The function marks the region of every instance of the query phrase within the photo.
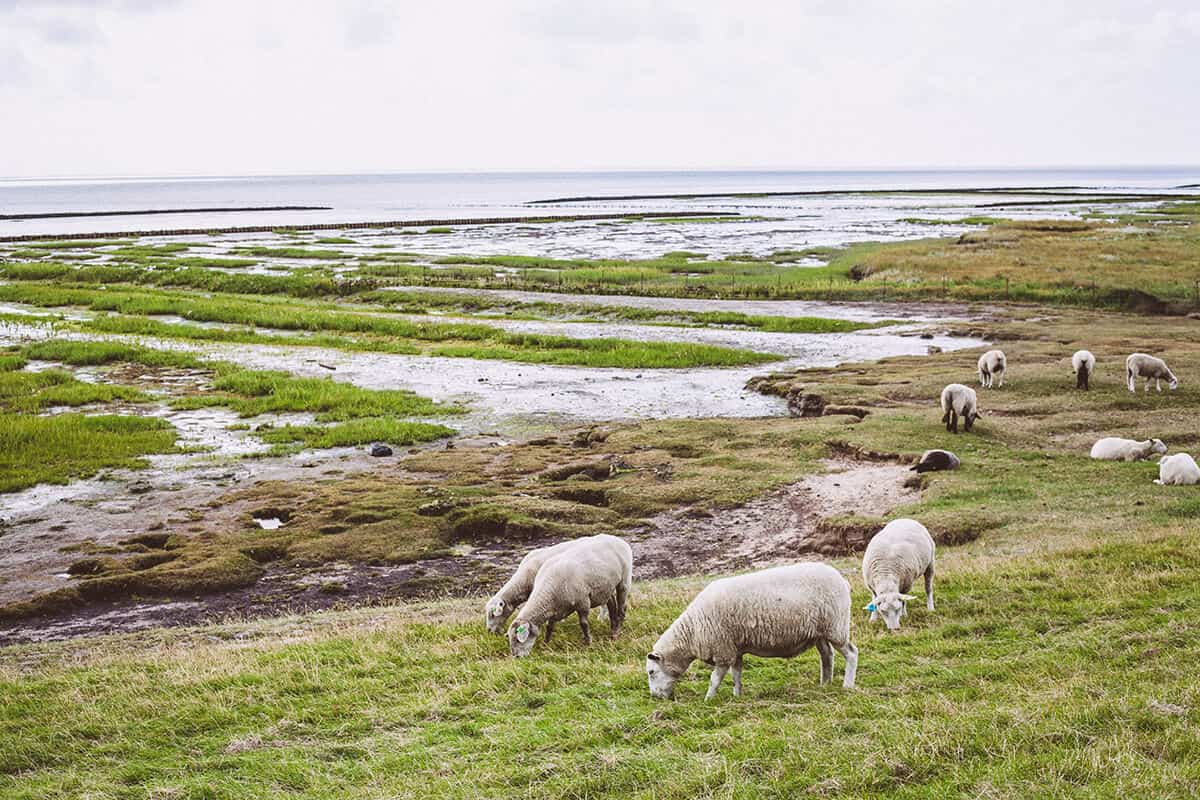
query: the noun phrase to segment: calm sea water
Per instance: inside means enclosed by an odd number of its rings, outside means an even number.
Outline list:
[[[246,206],[327,206],[330,211],[194,214],[21,221],[0,221],[0,235],[196,227],[536,215],[638,210],[744,210],[747,203],[712,200],[598,201],[529,206],[534,201],[565,197],[730,192],[771,192],[812,190],[1082,186],[1107,190],[1164,190],[1200,182],[1200,167],[1007,170],[798,171],[463,173],[191,178],[0,180],[0,214],[9,214]]]

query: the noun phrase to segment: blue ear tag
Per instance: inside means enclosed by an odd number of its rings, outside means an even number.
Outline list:
[[[874,602],[871,602],[865,609],[871,612],[875,612],[877,610],[876,606]]]

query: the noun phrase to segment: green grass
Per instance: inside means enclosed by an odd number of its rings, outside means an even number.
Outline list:
[[[284,372],[243,369],[229,364],[216,364],[211,393],[187,396],[173,401],[175,408],[194,408],[218,405],[230,407],[245,418],[267,413],[313,412],[321,422],[342,421],[371,417],[394,416],[440,416],[464,413],[458,405],[440,404],[409,391],[366,389],[330,378],[298,378]]]
[[[393,316],[340,311],[331,306],[314,306],[232,297],[200,297],[182,292],[118,291],[83,286],[12,283],[0,286],[0,299],[48,308],[80,306],[96,311],[115,311],[124,316],[107,316],[73,324],[80,329],[102,333],[119,333],[211,341],[335,347],[352,350],[478,358],[599,367],[666,368],[760,364],[778,360],[777,356],[718,346],[668,342],[641,342],[619,339],[590,339],[562,336],[509,333],[497,327],[480,324],[410,322]],[[203,328],[192,325],[160,322],[147,316],[175,314],[192,320],[317,333],[313,336],[277,336],[248,329]],[[360,334],[353,337],[333,334]]]
[[[98,796],[209,798],[507,797],[790,798],[799,796],[933,798],[960,797],[1190,798],[1200,777],[1200,691],[1185,665],[1200,656],[1200,632],[1189,611],[1200,598],[1200,557],[1179,529],[1145,539],[1096,542],[1046,558],[1023,557],[980,569],[958,560],[938,578],[939,612],[913,611],[900,632],[890,634],[855,611],[854,636],[861,653],[858,686],[851,691],[817,685],[817,656],[811,651],[789,661],[747,658],[744,697],[703,702],[705,671],[695,665],[672,703],[649,698],[642,673],[642,656],[701,583],[693,580],[639,584],[621,638],[582,647],[573,621],[529,660],[509,659],[502,639],[485,633],[474,602],[400,607],[106,641],[17,648],[0,657],[0,789],[14,800]],[[1185,708],[1182,717],[1154,710],[1163,702]],[[854,577],[855,608],[868,598]]]
[[[0,415],[0,493],[17,491],[42,483],[65,484],[74,479],[91,477],[103,469],[126,468],[133,469],[145,466],[143,455],[174,452],[177,432],[168,422],[157,418],[129,416],[85,416],[78,414],[62,414],[48,417],[30,416],[2,411]],[[101,398],[92,398],[84,402],[93,402]],[[7,388],[0,384],[0,393]]]
[[[37,372],[11,371],[0,371],[0,413],[6,417],[15,413],[34,414],[49,408],[61,406],[80,406],[98,403],[126,402],[131,403],[146,402],[151,398],[133,387],[82,382],[62,370],[48,370]]]
[[[305,448],[329,448],[365,445],[377,441],[399,446],[405,446],[455,435],[455,430],[442,425],[398,420],[387,418],[357,419],[328,426],[310,425],[289,425],[260,431],[256,434],[266,443],[277,445],[284,451]]]
[[[964,459],[961,470],[925,476],[922,497],[888,516],[916,516],[945,542],[938,550],[937,612],[915,607],[898,633],[867,624],[856,557],[833,560],[851,579],[860,682],[852,692],[818,685],[815,653],[786,661],[747,657],[745,697],[703,702],[707,670],[695,664],[671,704],[649,698],[642,673],[643,654],[707,579],[638,582],[622,637],[582,646],[573,620],[528,660],[516,660],[480,624],[481,597],[12,648],[0,652],[0,794],[16,798],[97,796],[238,797],[698,797],[1191,797],[1200,779],[1200,689],[1186,666],[1200,656],[1200,552],[1195,549],[1193,489],[1153,486],[1154,463],[1094,463],[1086,450],[1099,435],[1159,435],[1176,451],[1200,446],[1194,423],[1200,389],[1185,381],[1177,392],[1131,396],[1121,385],[1121,358],[1155,340],[1170,363],[1191,364],[1200,352],[1200,337],[1192,320],[1013,308],[1011,321],[988,323],[1014,366],[1004,389],[980,391],[985,416],[970,436],[945,433],[934,398],[945,382],[970,376],[977,351],[801,371],[760,381],[761,390],[781,393],[797,386],[872,412],[852,426],[843,419],[677,420],[606,426],[604,443],[581,450],[568,431],[543,444],[429,450],[407,457],[395,473],[251,487],[225,500],[292,512],[284,530],[218,530],[180,540],[170,562],[139,570],[125,562],[71,586],[84,596],[188,597],[254,581],[262,571],[246,554],[273,553],[286,564],[389,563],[445,553],[455,544],[634,529],[644,517],[685,508],[699,516],[741,503],[820,468],[820,459],[846,448],[913,456],[927,447],[950,447]],[[1085,341],[1100,363],[1092,392],[1075,392],[1066,362]],[[567,474],[602,453],[619,455],[627,467],[603,480],[575,480]],[[453,509],[441,518],[420,513],[432,497]]]
[[[302,248],[298,247],[281,247],[250,246],[234,248],[231,252],[235,254],[251,256],[259,258],[317,259],[324,260],[340,260],[353,257],[348,254],[335,250]]]

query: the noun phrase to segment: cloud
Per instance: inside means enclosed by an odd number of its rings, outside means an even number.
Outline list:
[[[1071,4],[1011,0],[1002,14],[986,4],[925,0],[897,4],[871,0],[738,0],[617,0],[594,4],[549,0],[423,4],[321,0],[130,0],[38,2],[0,0],[0,104],[9,120],[0,152],[0,175],[237,173],[451,169],[725,167],[1029,164],[1176,163],[1195,161],[1200,117],[1193,84],[1200,71],[1200,12],[1187,0],[1137,7],[1118,0],[1094,0],[1083,15]]]

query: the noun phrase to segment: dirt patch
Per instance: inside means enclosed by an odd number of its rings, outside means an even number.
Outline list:
[[[326,563],[309,567],[249,554],[262,570],[260,579],[248,585],[216,589],[201,602],[109,600],[97,595],[86,606],[19,620],[0,626],[0,645],[169,626],[195,624],[235,617],[276,615],[410,599],[485,594],[502,584],[528,549],[556,542],[562,537],[542,526],[521,527],[521,545],[514,547],[508,529],[526,522],[505,508],[503,515],[487,514],[495,508],[482,504],[452,511],[471,530],[450,553],[405,564]],[[716,511],[684,511],[659,515],[629,537],[634,549],[636,580],[710,573],[844,550],[845,546],[821,520],[853,512],[880,515],[918,497],[917,491],[904,485],[909,473],[904,465],[863,463],[841,459],[825,462],[829,472],[812,476],[738,508]],[[574,499],[600,504],[604,492],[586,485],[564,489],[597,494]],[[476,529],[503,524],[504,540],[491,542]],[[152,536],[139,539],[135,546],[167,545]]]
[[[841,458],[825,462],[829,472],[812,476],[737,508],[696,517],[685,512],[656,516],[634,545],[635,577],[645,579],[692,573],[713,573],[758,566],[816,554],[843,554],[854,548],[839,531],[821,523],[825,519],[854,513],[880,516],[903,504],[919,499],[919,491],[906,485],[910,474],[903,464],[866,464]]]

